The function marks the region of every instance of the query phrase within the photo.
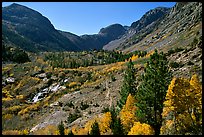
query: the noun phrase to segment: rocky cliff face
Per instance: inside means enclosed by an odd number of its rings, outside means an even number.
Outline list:
[[[157,8],[151,10],[145,13],[141,18],[141,19],[135,22],[133,22],[128,30],[120,39],[115,39],[117,40],[112,41],[103,47],[103,49],[107,50],[120,49],[120,50],[129,47],[129,46],[138,42],[145,36],[153,31],[158,24],[159,20],[160,21],[168,12],[169,14],[170,8],[161,7],[157,7]]]
[[[202,19],[202,3],[197,2],[193,2],[183,3],[178,2],[175,6],[170,9],[165,15],[156,21],[153,22],[144,28],[139,31],[135,31],[132,29],[129,30],[128,34],[123,35],[122,38],[114,41],[112,41],[103,47],[103,49],[110,50],[116,49],[121,50],[125,52],[131,52],[135,50],[147,50],[147,51],[151,50],[155,48],[168,49],[174,46],[180,46],[181,44],[184,46],[190,44],[193,40],[197,33],[201,33],[198,35],[202,35],[201,29]],[[188,35],[190,32],[191,36]],[[145,20],[143,19],[141,18],[141,20]],[[137,24],[139,23],[134,23]]]
[[[164,15],[168,13],[170,9],[168,8],[162,7],[158,7],[156,8],[151,10],[146,13],[145,12],[145,16],[144,14],[141,19],[137,21],[132,23],[131,26],[133,28],[138,32],[142,29],[144,28],[155,21],[156,21],[164,16]]]

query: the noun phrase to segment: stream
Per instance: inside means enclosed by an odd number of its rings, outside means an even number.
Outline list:
[[[65,89],[67,87],[63,86],[60,86],[60,84],[55,83],[50,86],[51,87],[45,88],[36,94],[33,98],[32,100],[31,98],[31,102],[35,103],[45,98],[49,93],[54,92],[55,92],[61,89]]]

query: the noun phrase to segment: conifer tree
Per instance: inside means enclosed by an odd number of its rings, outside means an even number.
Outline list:
[[[142,76],[142,82],[140,85],[136,94],[137,101],[136,106],[140,109],[137,109],[136,114],[139,119],[143,122],[148,124],[154,128],[156,136],[157,135],[158,135],[160,131],[160,128],[162,124],[162,116],[163,104],[168,88],[169,83],[170,85],[171,77],[172,79],[171,73],[168,67],[168,63],[167,59],[163,53],[158,53],[156,49],[154,53],[154,54],[150,56],[150,60],[148,61],[144,71],[144,74]]]
[[[111,113],[111,117],[112,121],[111,122],[110,127],[112,131],[113,135],[124,135],[124,132],[122,123],[120,117],[117,117],[117,113],[114,106],[112,106],[110,111]]]
[[[64,131],[64,126],[62,120],[61,122],[58,126],[58,128],[60,135],[64,135],[65,134]]]
[[[115,122],[113,124],[113,128],[112,129],[113,135],[124,135],[124,131],[122,123],[120,118],[118,118],[120,117],[116,118]]]
[[[90,135],[100,135],[100,132],[98,122],[95,121],[91,127]]]
[[[135,71],[134,65],[131,59],[130,59],[127,66],[127,70],[125,72],[123,83],[120,93],[120,97],[121,97],[118,103],[118,106],[121,110],[123,106],[124,105],[129,94],[134,95],[135,95],[136,90],[135,83],[135,75],[136,69]]]

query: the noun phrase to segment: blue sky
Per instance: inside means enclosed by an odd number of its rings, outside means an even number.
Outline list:
[[[97,34],[101,28],[106,27],[111,24],[118,23],[124,25],[130,26],[132,22],[139,20],[146,12],[157,7],[173,7],[177,2],[14,2],[25,6],[26,6],[39,12],[44,16],[48,18],[54,26],[57,29],[70,32],[78,35],[89,34]],[[2,5],[3,7],[12,4],[13,2],[3,2]]]

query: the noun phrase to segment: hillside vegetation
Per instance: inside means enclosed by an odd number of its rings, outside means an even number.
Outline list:
[[[20,64],[3,64],[2,73],[2,98],[2,120],[3,134],[59,134],[58,126],[62,120],[67,135],[71,130],[73,134],[89,134],[91,131],[93,122],[96,121],[99,123],[99,128],[100,134],[115,134],[115,130],[120,130],[115,128],[121,128],[123,134],[154,134],[156,132],[151,124],[140,119],[136,114],[138,108],[134,105],[138,100],[137,96],[133,94],[139,89],[139,85],[144,81],[140,74],[146,73],[147,63],[155,52],[153,51],[147,53],[139,51],[127,55],[119,52],[94,51],[90,52],[78,52],[54,53],[30,54],[31,62]],[[172,71],[173,77],[184,77],[187,79],[193,77],[193,74],[198,74],[197,82],[201,80],[199,68],[195,68],[189,76],[185,76],[179,73],[179,69],[193,65],[196,65],[196,61],[191,64],[184,62],[182,67],[173,65],[170,60],[183,51],[182,56],[190,55],[191,51],[171,50],[163,55],[167,55],[169,69]],[[120,110],[117,106],[122,94],[121,94],[125,76],[128,72],[128,68],[129,60],[132,60],[132,64],[135,70],[133,74],[136,78],[132,79],[134,88],[133,92],[127,93],[129,86],[127,85],[123,92],[126,92],[126,97]],[[86,66],[82,63],[78,66],[73,68],[65,65],[54,65],[60,59],[69,59],[77,57],[76,62],[90,59],[94,60],[92,65],[88,64]],[[180,127],[182,131],[176,132],[173,128],[172,131],[164,131],[168,125],[162,124],[161,129],[163,131],[158,134],[180,134],[187,133],[191,134],[190,129],[184,129]],[[196,51],[200,52],[199,43],[198,41],[196,44],[192,45]],[[112,55],[114,62],[110,60],[100,60]],[[115,123],[110,124],[114,117],[112,113],[115,114]],[[136,100],[131,103],[128,103],[129,98]],[[139,126],[144,126],[144,129],[136,130]],[[131,105],[134,108],[129,108],[124,103]],[[47,58],[48,55],[57,58]],[[200,134],[199,127],[197,132],[196,128],[196,133]],[[122,59],[120,61],[119,54]],[[117,56],[119,59],[113,58]],[[126,79],[130,79],[129,75]],[[197,90],[195,94],[201,94],[197,92]],[[64,62],[71,62],[69,61],[61,61]],[[50,63],[55,60],[56,62]]]

